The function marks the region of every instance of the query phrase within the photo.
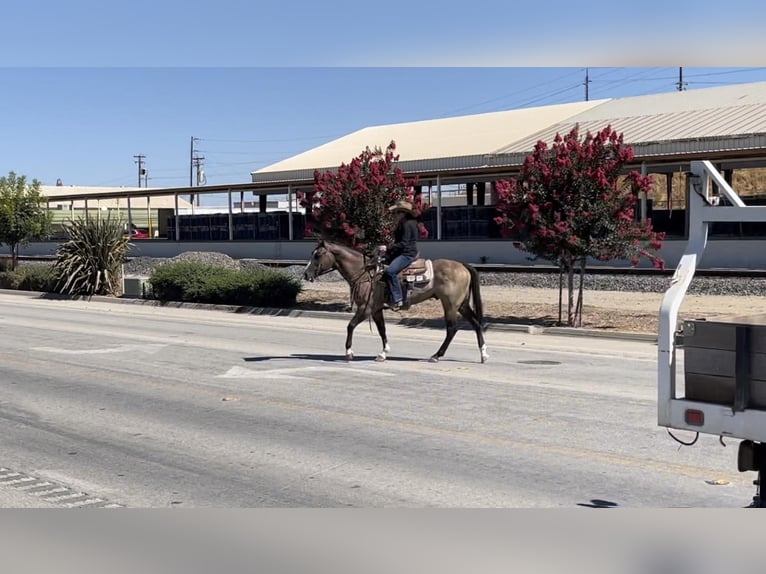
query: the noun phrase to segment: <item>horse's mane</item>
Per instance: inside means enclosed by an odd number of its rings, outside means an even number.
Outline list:
[[[334,247],[348,254],[355,256],[359,258],[363,258],[364,254],[356,250],[349,246],[342,243],[330,240],[325,239],[323,243],[331,245]]]

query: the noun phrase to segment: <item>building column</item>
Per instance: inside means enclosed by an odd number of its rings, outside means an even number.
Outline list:
[[[288,240],[292,241],[294,239],[293,218],[293,195],[292,188],[291,184],[288,184],[287,192],[288,206]]]
[[[232,191],[229,187],[228,192],[228,235],[229,241],[233,241],[234,239],[233,209]]]
[[[175,238],[174,236],[175,241],[180,241],[180,227],[179,204],[179,195],[177,191],[174,195],[174,211],[175,233]]]
[[[437,240],[441,240],[442,236],[442,197],[441,180],[440,175],[437,175],[437,216],[436,220],[437,232]]]
[[[486,182],[480,182],[476,184],[477,186],[477,197],[476,206],[485,206],[486,190]]]

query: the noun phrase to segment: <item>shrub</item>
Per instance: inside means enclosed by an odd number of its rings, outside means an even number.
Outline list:
[[[22,277],[19,289],[30,291],[55,292],[58,280],[58,276],[53,265],[35,265],[23,266],[23,265],[16,270],[21,272]]]
[[[22,271],[0,271],[0,288],[6,289],[19,290],[23,276]]]
[[[12,289],[28,291],[55,292],[58,278],[53,265],[32,265],[26,266],[22,265],[11,271],[0,271],[0,288],[5,289]]]
[[[223,268],[203,263],[183,261],[163,264],[157,267],[149,280],[154,298],[160,300],[250,306],[263,306],[286,307],[294,305],[301,290],[300,282],[295,278],[276,270],[255,268],[244,271]]]

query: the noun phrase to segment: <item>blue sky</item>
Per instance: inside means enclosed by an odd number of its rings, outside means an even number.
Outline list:
[[[590,98],[595,99],[674,90],[680,63],[690,90],[720,84],[766,80],[766,68],[756,68],[762,33],[748,33],[766,11],[758,2],[733,0],[721,11],[719,3],[701,1],[687,7],[645,0],[638,11],[623,3],[594,2],[572,14],[573,3],[551,0],[542,5],[475,1],[459,10],[396,1],[372,5],[330,1],[305,5],[280,2],[221,0],[215,3],[137,0],[127,3],[75,0],[68,2],[11,2],[3,8],[4,31],[0,38],[0,100],[4,135],[0,140],[0,172],[15,171],[52,185],[59,177],[67,185],[137,185],[137,169],[133,155],[144,154],[152,188],[189,184],[189,142],[194,136],[210,183],[248,182],[248,172],[367,126],[583,100],[585,67],[590,66]]]

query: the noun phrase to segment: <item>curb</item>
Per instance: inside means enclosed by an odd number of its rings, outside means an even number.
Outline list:
[[[0,289],[0,294],[47,300],[83,300],[91,302],[148,306],[155,307],[229,312],[230,313],[280,317],[301,317],[327,319],[350,320],[353,314],[344,312],[258,307],[196,303],[170,301],[166,302],[148,299],[100,296],[85,297],[68,295],[57,293],[45,293],[7,289]],[[581,337],[588,337],[650,342],[657,343],[657,335],[649,333],[612,332],[566,327],[545,327],[534,325],[513,324],[489,322],[484,325],[484,331],[492,330],[525,333],[536,335],[551,335]],[[427,325],[434,320],[387,316],[385,322],[415,328],[435,328]],[[470,330],[467,326],[459,330]],[[443,328],[440,324],[439,329]]]

